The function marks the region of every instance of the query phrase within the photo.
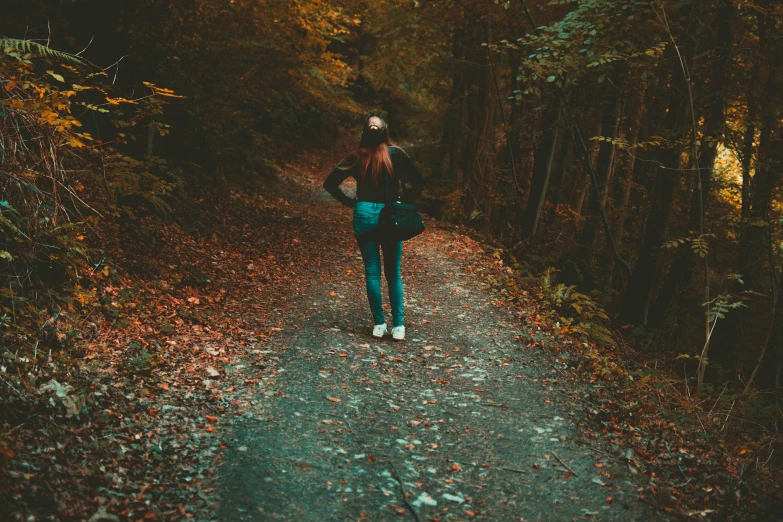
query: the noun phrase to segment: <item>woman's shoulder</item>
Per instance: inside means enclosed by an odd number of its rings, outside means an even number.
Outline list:
[[[394,156],[403,157],[407,157],[407,153],[401,148],[399,146],[393,145],[388,147],[388,148],[390,155]]]

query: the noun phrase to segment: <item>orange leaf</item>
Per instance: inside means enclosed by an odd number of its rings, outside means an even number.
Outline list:
[[[461,467],[457,464],[453,464],[452,463],[451,470],[456,471],[460,471],[461,469]]]
[[[9,458],[13,458],[15,456],[15,452],[11,449],[6,447],[0,447],[0,454],[4,455]]]
[[[332,397],[328,397],[328,400],[332,402],[337,403],[341,402],[341,399]]]
[[[217,421],[218,419],[217,417],[209,415],[205,415],[207,416],[205,417],[209,422],[213,423]]]

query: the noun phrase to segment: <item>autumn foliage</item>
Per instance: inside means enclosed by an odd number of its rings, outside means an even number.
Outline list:
[[[432,217],[462,226],[493,248],[484,278],[532,329],[547,331],[548,347],[573,364],[568,377],[595,384],[593,420],[669,481],[659,488],[669,512],[728,517],[726,504],[749,509],[780,502],[780,399],[783,362],[783,201],[780,190],[783,168],[782,9],[779,2],[735,0],[513,0],[363,1],[157,0],[58,2],[12,0],[0,15],[0,424],[0,465],[7,465],[47,424],[21,429],[39,414],[89,417],[106,430],[122,421],[123,436],[136,437],[126,418],[151,431],[153,411],[126,398],[135,386],[153,401],[161,386],[155,372],[184,383],[204,417],[195,421],[213,429],[212,388],[198,395],[192,374],[206,375],[233,362],[232,354],[216,351],[194,354],[166,342],[175,329],[194,324],[199,342],[217,342],[222,331],[255,338],[231,313],[218,320],[205,310],[220,308],[225,297],[213,280],[235,278],[248,285],[257,277],[281,292],[289,255],[306,255],[285,212],[289,184],[281,166],[354,134],[369,110],[385,113],[392,134],[421,166],[428,182],[420,204]],[[151,434],[131,457],[138,482],[161,461]],[[688,484],[667,456],[676,438],[679,450],[694,456]],[[71,458],[115,458],[117,448],[107,441]],[[98,385],[74,370],[85,357],[106,373]],[[124,393],[102,390],[115,375]],[[58,434],[78,446],[79,433]],[[143,513],[129,500],[128,513]]]

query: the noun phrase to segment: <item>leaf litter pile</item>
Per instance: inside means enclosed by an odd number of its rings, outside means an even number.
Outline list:
[[[0,437],[0,519],[123,520],[198,518],[215,511],[212,478],[220,462],[226,419],[248,414],[264,396],[263,376],[274,371],[262,347],[279,332],[279,314],[287,296],[295,294],[303,273],[299,267],[316,261],[311,250],[299,241],[303,234],[302,210],[289,201],[302,191],[297,184],[280,188],[275,198],[251,198],[239,192],[202,195],[199,208],[182,218],[189,228],[173,223],[149,222],[147,239],[132,238],[133,251],[124,251],[120,235],[113,246],[113,262],[126,271],[98,289],[83,309],[75,302],[47,320],[51,328],[80,332],[71,342],[59,344],[54,350],[40,346],[35,360],[19,358],[3,362]],[[238,355],[252,354],[253,366],[237,365]],[[247,400],[239,391],[249,388],[260,395]],[[296,205],[312,208],[313,202],[300,197]],[[13,383],[14,372],[25,376]]]
[[[86,307],[71,306],[49,319],[52,325],[68,321],[81,333],[65,349],[5,364],[28,377],[13,382],[2,377],[11,397],[3,406],[0,439],[0,511],[5,519],[111,520],[244,519],[304,519],[316,512],[326,519],[382,520],[409,517],[419,520],[521,519],[733,518],[774,505],[779,471],[756,464],[752,474],[747,471],[763,449],[746,440],[740,449],[699,438],[699,423],[666,415],[677,389],[665,375],[632,379],[645,363],[616,364],[618,353],[560,329],[534,281],[511,270],[502,250],[473,233],[430,221],[426,235],[407,243],[403,261],[408,337],[402,344],[371,339],[358,250],[350,233],[350,216],[320,192],[320,180],[334,160],[315,154],[288,170],[279,197],[251,198],[239,192],[203,195],[201,206],[211,211],[182,218],[182,223],[151,224],[145,251],[124,252],[120,239],[114,246],[114,262],[127,271],[102,287]]]

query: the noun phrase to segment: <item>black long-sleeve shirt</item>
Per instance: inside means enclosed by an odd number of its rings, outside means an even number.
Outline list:
[[[373,182],[371,174],[367,173],[365,179],[357,173],[358,165],[348,169],[335,168],[326,179],[323,186],[331,195],[341,203],[351,208],[355,206],[357,200],[383,203],[387,202],[386,191],[386,171],[379,177],[378,184]],[[404,202],[415,203],[424,187],[424,179],[420,172],[405,152],[397,147],[391,146],[389,150],[394,174],[389,185],[393,195],[399,193],[399,182],[408,183],[411,187],[400,196]],[[340,184],[349,177],[354,177],[357,187],[356,192],[357,199],[350,198],[339,188]]]

